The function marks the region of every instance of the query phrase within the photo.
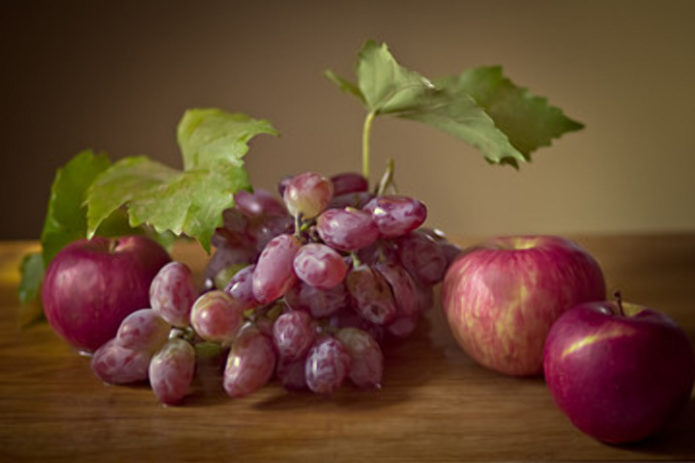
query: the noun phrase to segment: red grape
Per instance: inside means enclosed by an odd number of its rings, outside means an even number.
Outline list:
[[[334,197],[348,193],[363,192],[368,190],[368,182],[366,178],[359,173],[351,172],[348,172],[335,175],[329,178],[333,186],[333,191]]]
[[[194,303],[190,314],[191,323],[196,333],[204,340],[221,343],[228,346],[234,339],[236,334],[243,322],[243,310],[242,305],[238,304],[223,291],[216,290],[202,294]]]
[[[118,345],[125,348],[149,352],[151,354],[162,346],[168,338],[171,326],[158,315],[154,310],[148,308],[138,310],[130,314],[121,322],[115,339]]]
[[[328,317],[340,309],[348,305],[348,295],[344,284],[342,283],[328,290],[323,290],[312,287],[300,281],[285,294],[285,299],[288,305],[294,310],[301,310],[309,312],[315,318]]]
[[[223,385],[227,394],[233,397],[243,397],[257,390],[267,383],[275,370],[276,356],[269,339],[253,326],[245,326],[238,335],[228,356],[224,373]]]
[[[349,373],[350,365],[350,357],[348,352],[341,342],[334,338],[330,337],[326,337],[317,341],[311,349],[306,359],[305,368],[305,373],[307,385],[312,391],[318,394],[330,394],[336,391],[341,385]]]
[[[273,326],[273,338],[275,345],[280,357],[290,360],[296,360],[304,356],[313,343],[316,337],[316,327],[312,318],[307,312],[299,311],[292,311],[281,315],[276,320]]]
[[[170,339],[152,358],[149,367],[149,374],[150,384],[155,395],[161,403],[171,405],[179,403],[188,393],[193,377],[195,366],[195,350],[191,344],[180,338]]]
[[[272,239],[265,247],[256,264],[252,279],[253,292],[255,299],[261,303],[266,304],[284,295],[297,279],[293,267],[293,260],[302,243],[293,235],[283,234]]]
[[[397,310],[390,287],[384,277],[370,267],[365,265],[361,265],[351,270],[348,275],[346,285],[352,299],[353,307],[362,317],[370,322],[380,325],[386,324],[395,318]]]
[[[190,309],[198,294],[193,279],[191,271],[185,264],[178,262],[170,262],[161,269],[152,281],[149,292],[151,308],[156,312],[166,321],[173,326],[180,327],[188,327]]]
[[[347,265],[340,254],[328,246],[316,243],[310,243],[301,247],[295,256],[293,264],[296,275],[303,281],[311,286],[320,289],[329,289],[339,284],[344,280],[347,270]]]
[[[328,179],[318,174],[311,172],[307,172],[295,176],[286,183],[283,194],[283,198],[290,214],[293,216],[300,214],[306,219],[315,217],[323,211],[326,207],[333,195],[333,185]]]
[[[114,338],[103,345],[95,351],[92,357],[90,366],[95,375],[105,382],[113,384],[126,384],[145,380],[148,376],[148,366],[150,362],[151,354],[145,351],[126,348],[117,344]]]
[[[241,306],[242,310],[247,310],[256,307],[261,304],[255,299],[253,292],[253,273],[256,265],[250,265],[237,272],[228,283],[224,291],[231,296],[237,304]]]
[[[417,232],[414,232],[402,237],[397,240],[397,248],[399,259],[404,268],[421,284],[426,285],[436,284],[442,280],[447,267],[447,260],[441,247],[430,237],[425,234]]]
[[[369,388],[380,387],[383,373],[383,365],[384,359],[383,354],[379,345],[367,332],[356,328],[343,328],[336,334],[336,338],[341,341],[349,353],[351,362],[349,376],[351,381],[357,386],[363,388]]]
[[[378,227],[381,236],[391,238],[401,236],[417,228],[425,221],[427,214],[427,210],[424,204],[417,200],[409,197],[393,195],[388,195],[375,198],[365,205],[363,210],[370,212],[374,220]]]
[[[322,240],[330,246],[336,249],[344,251],[351,251],[360,249],[370,245],[378,238],[379,231],[370,214],[354,208],[347,207],[343,209],[331,209],[327,210],[320,215],[317,220],[317,231]]]

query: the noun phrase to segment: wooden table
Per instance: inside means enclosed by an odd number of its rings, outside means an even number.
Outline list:
[[[386,350],[387,364],[383,390],[365,392],[348,386],[329,399],[306,393],[287,393],[275,383],[246,399],[232,400],[222,393],[219,376],[211,365],[200,367],[192,394],[183,407],[160,407],[148,387],[107,387],[91,374],[87,359],[77,355],[44,324],[20,332],[16,325],[16,264],[31,243],[1,243],[0,254],[0,461],[79,460],[102,461],[184,460],[251,461],[365,461],[558,460],[695,460],[695,402],[659,437],[631,446],[607,446],[579,433],[553,404],[542,379],[515,379],[490,372],[474,364],[455,344],[437,308],[433,309],[413,337]],[[695,343],[695,234],[686,235],[574,237],[602,263],[610,289],[620,288],[625,298],[665,311],[681,324]],[[179,257],[200,270],[204,257],[189,246],[178,249]]]

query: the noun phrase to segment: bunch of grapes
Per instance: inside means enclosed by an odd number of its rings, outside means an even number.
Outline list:
[[[240,192],[235,195],[235,207],[223,213],[224,223],[212,237],[216,251],[206,267],[204,292],[198,293],[190,270],[182,263],[172,262],[161,269],[150,287],[150,308],[136,311],[123,321],[115,338],[100,348],[92,359],[92,371],[105,382],[120,384],[148,379],[159,401],[168,405],[180,402],[188,393],[195,369],[195,343],[208,342],[219,344],[227,356],[223,379],[224,390],[232,397],[245,397],[276,377],[287,390],[307,389],[319,394],[333,394],[347,379],[359,388],[380,388],[383,371],[383,343],[391,338],[402,339],[413,333],[422,314],[433,305],[433,286],[441,281],[447,268],[459,250],[438,231],[421,227],[427,216],[425,204],[409,197],[368,192],[368,180],[356,173],[344,173],[328,178],[310,172],[283,179],[278,186],[283,202],[267,191]]]

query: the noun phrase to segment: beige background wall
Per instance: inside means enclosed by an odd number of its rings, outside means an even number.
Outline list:
[[[359,169],[362,108],[320,76],[327,66],[350,75],[357,50],[366,37],[388,42],[399,61],[433,78],[477,65],[502,64],[512,80],[542,95],[588,126],[584,131],[569,135],[535,154],[533,163],[520,169],[488,166],[477,152],[450,136],[407,121],[377,120],[373,129],[374,171],[379,170],[388,155],[397,158],[397,180],[403,190],[427,202],[431,221],[456,234],[603,232],[695,229],[695,26],[695,1],[460,1],[246,2],[4,2],[0,26],[1,164],[0,193],[5,203],[0,238],[38,237],[54,170],[82,147],[105,149],[113,158],[144,153],[173,165],[179,165],[173,130],[185,107],[216,106],[270,119],[283,134],[280,139],[257,139],[247,160],[255,185],[272,188],[280,175],[312,169],[325,173]]]

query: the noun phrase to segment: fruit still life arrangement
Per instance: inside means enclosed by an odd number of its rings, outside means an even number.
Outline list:
[[[343,91],[357,98],[366,109],[362,137],[362,171],[325,175],[307,170],[278,180],[277,193],[253,188],[243,162],[253,136],[278,134],[268,121],[213,108],[186,110],[176,130],[184,169],[175,169],[143,156],[123,158],[113,164],[105,154],[84,150],[60,169],[54,179],[41,241],[42,251],[24,257],[19,291],[25,323],[44,316],[56,333],[78,351],[90,357],[91,370],[100,380],[112,384],[148,383],[160,404],[185,404],[200,357],[219,359],[223,390],[232,398],[245,397],[274,380],[288,390],[330,395],[347,383],[366,389],[382,388],[385,343],[407,341],[441,289],[441,309],[454,337],[470,357],[488,369],[512,376],[543,375],[557,405],[581,431],[607,443],[633,442],[656,433],[688,403],[695,378],[695,355],[685,332],[663,313],[617,300],[606,301],[606,285],[598,261],[568,239],[551,236],[506,236],[463,250],[427,222],[427,206],[395,188],[395,163],[390,159],[382,176],[371,182],[370,139],[373,122],[383,115],[420,122],[457,137],[478,149],[489,163],[517,167],[530,160],[531,152],[582,125],[506,78],[499,67],[474,67],[457,75],[431,80],[398,64],[386,45],[368,40],[357,55],[356,84],[328,70],[324,75]],[[183,262],[172,261],[168,251],[176,239],[196,240],[210,255],[202,280]]]

